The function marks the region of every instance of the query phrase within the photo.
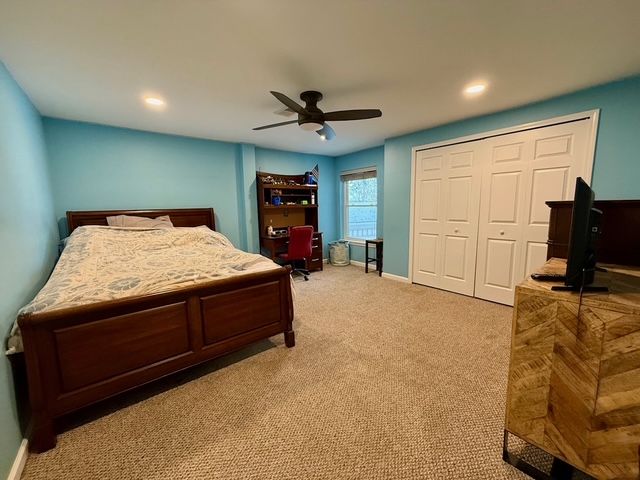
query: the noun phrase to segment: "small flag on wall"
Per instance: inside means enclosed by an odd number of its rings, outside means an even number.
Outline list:
[[[319,167],[317,163],[314,168],[313,168],[311,172],[312,174],[316,180],[317,183],[319,179]]]

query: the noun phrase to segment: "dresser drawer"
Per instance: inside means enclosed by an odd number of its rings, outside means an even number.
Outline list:
[[[323,270],[323,260],[321,256],[319,257],[313,257],[308,263],[310,272],[311,271]]]
[[[312,241],[312,253],[311,258],[309,261],[309,270],[323,270],[323,248],[322,233],[314,233]]]

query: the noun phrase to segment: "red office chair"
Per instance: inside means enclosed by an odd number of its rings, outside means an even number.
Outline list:
[[[308,262],[312,253],[312,241],[314,229],[313,226],[297,226],[289,228],[289,238],[288,251],[279,255],[280,258],[286,262],[284,263],[293,265],[293,272],[301,273],[304,277],[305,281],[308,281]],[[296,268],[295,261],[304,261],[304,268]]]

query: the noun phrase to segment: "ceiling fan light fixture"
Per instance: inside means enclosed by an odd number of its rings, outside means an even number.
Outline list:
[[[311,121],[309,122],[300,123],[300,128],[306,131],[316,131],[320,130],[323,126],[323,124],[317,122]]]
[[[325,134],[320,134],[320,137],[321,141],[327,141],[327,138]]]

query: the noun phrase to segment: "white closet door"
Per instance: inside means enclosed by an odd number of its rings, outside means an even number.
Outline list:
[[[488,159],[483,170],[483,182],[481,200],[478,243],[478,259],[476,273],[475,296],[481,298],[509,305],[513,304],[515,286],[546,261],[549,215],[549,209],[545,203],[550,200],[567,200],[573,198],[576,177],[581,176],[588,181],[591,159],[586,158],[590,126],[589,120],[573,122],[490,138],[486,140]]]
[[[413,280],[417,283],[468,295],[473,295],[474,290],[480,185],[480,167],[479,162],[482,157],[480,141],[438,148],[418,152],[417,157],[415,177]]]

